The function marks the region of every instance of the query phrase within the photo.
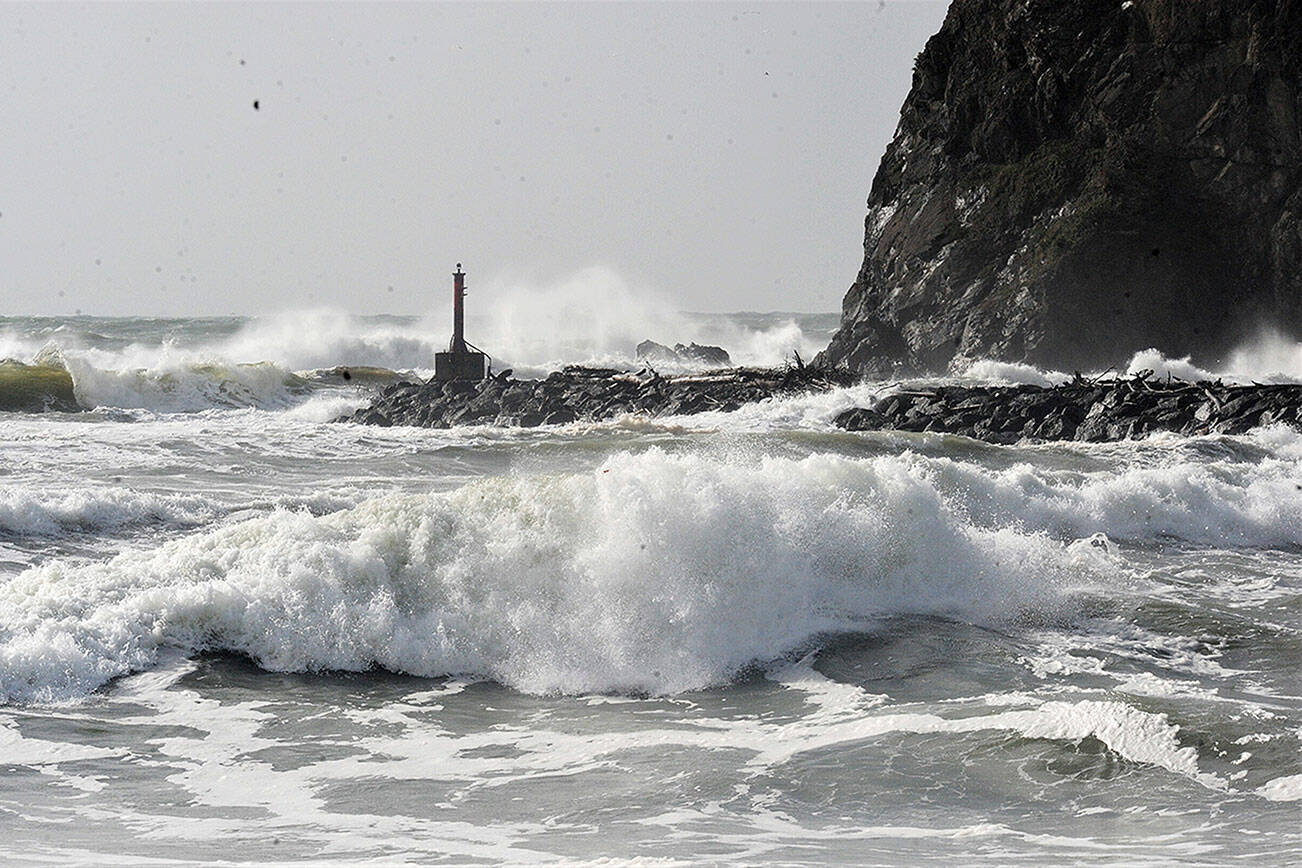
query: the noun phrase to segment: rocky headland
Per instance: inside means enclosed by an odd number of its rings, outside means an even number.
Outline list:
[[[1263,324],[1296,336],[1302,326],[1302,2],[1287,0],[954,0],[943,25],[919,56],[897,129],[872,183],[866,216],[863,264],[843,303],[841,328],[818,361],[869,373],[894,371],[941,372],[959,358],[993,358],[1069,370],[1099,370],[1149,346],[1210,365]]]
[[[648,368],[635,372],[570,365],[539,380],[521,380],[502,375],[480,381],[410,382],[383,387],[372,404],[341,420],[385,426],[394,425],[443,428],[460,425],[532,426],[601,420],[632,412],[655,416],[693,414],[713,410],[729,412],[749,403],[784,394],[824,390],[851,384],[856,378],[848,372],[796,365],[780,368],[741,368],[665,377]]]
[[[900,390],[883,397],[871,407],[846,410],[834,422],[845,431],[890,430],[955,434],[995,443],[1009,444],[1027,440],[1069,440],[1095,442],[1133,439],[1164,430],[1185,435],[1241,434],[1259,426],[1282,422],[1302,429],[1302,385],[1228,385],[1218,382],[1189,383],[1176,380],[1154,380],[1146,373],[1132,378],[1096,381],[1079,378],[1058,386],[946,386],[933,389]]]

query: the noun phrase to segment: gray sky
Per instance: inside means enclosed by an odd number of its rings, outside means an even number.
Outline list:
[[[418,313],[442,297],[454,262],[465,262],[472,284],[505,280],[542,285],[600,265],[688,310],[835,310],[860,264],[864,200],[909,84],[913,59],[943,18],[946,2],[873,2],[851,4],[239,5],[0,5],[0,101],[5,127],[0,165],[0,314],[242,314],[327,305],[357,312]]]

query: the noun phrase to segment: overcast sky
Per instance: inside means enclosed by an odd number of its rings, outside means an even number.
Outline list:
[[[860,265],[864,200],[909,84],[913,59],[944,16],[945,2],[870,2],[849,4],[213,5],[0,5],[0,98],[5,128],[0,178],[0,314],[253,314],[290,308],[330,306],[358,312],[421,313],[460,260],[476,281],[551,282],[600,265],[688,310],[835,310]]]

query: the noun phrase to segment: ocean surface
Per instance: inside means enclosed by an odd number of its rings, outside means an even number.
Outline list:
[[[331,422],[396,372],[427,372],[448,334],[440,321],[313,312],[254,319],[0,318],[0,396],[70,396],[83,412],[0,411],[0,863],[161,865],[470,863],[1024,865],[1285,865],[1302,863],[1302,433],[1276,426],[1241,437],[1155,437],[1138,443],[995,446],[937,434],[838,432],[830,419],[891,387],[887,382],[748,406],[737,412],[528,429],[382,429]],[[636,339],[723,344],[739,363],[772,364],[826,345],[835,314],[663,315],[652,319],[470,322],[470,335],[521,377],[573,361],[631,365]],[[1302,352],[1277,340],[1245,349],[1222,375],[1266,380],[1302,374]],[[1058,373],[978,360],[962,379],[1052,383]],[[1117,363],[1188,376],[1206,373],[1154,351]]]

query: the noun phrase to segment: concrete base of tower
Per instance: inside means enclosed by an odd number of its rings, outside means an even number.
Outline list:
[[[441,352],[435,354],[435,379],[439,381],[458,380],[482,380],[486,377],[487,355],[480,352]]]

